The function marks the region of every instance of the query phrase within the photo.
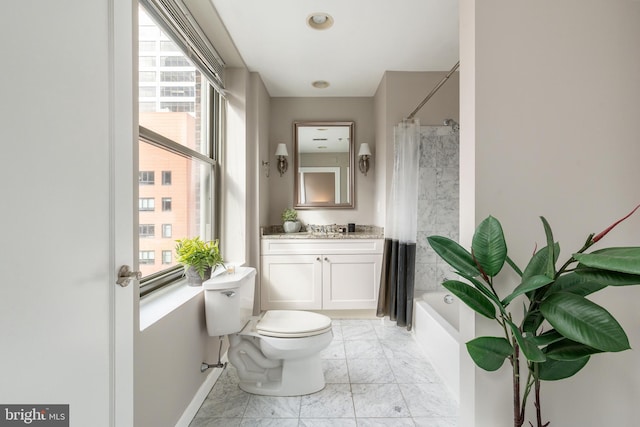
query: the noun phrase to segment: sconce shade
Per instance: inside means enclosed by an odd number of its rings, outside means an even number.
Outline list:
[[[364,155],[371,156],[372,154],[368,143],[362,143],[359,148],[358,156],[362,156]]]
[[[275,155],[278,156],[288,156],[288,153],[287,149],[286,144],[283,143],[279,143],[276,150]]]
[[[276,150],[275,154],[278,160],[277,168],[281,178],[288,168],[288,163],[287,159],[288,153],[287,148],[285,143],[279,143]]]

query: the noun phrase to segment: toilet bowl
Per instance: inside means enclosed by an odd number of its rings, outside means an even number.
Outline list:
[[[205,309],[208,332],[211,336],[228,335],[230,346],[228,353],[229,361],[237,369],[240,389],[255,394],[277,396],[295,396],[313,393],[324,389],[325,382],[320,355],[321,351],[329,345],[333,338],[331,319],[324,315],[311,312],[292,310],[277,310],[267,311],[256,317],[250,315],[254,299],[255,269],[248,267],[237,267],[234,274],[222,274],[202,283],[205,290]]]

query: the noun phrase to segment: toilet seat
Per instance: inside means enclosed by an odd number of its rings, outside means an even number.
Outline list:
[[[270,310],[265,313],[257,323],[256,330],[260,335],[271,337],[286,338],[298,338],[319,335],[331,330],[331,319],[327,316],[320,314],[311,312],[290,310]]]

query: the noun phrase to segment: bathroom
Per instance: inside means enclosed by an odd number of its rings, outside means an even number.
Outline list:
[[[202,296],[188,297],[175,309],[140,332],[138,302],[130,288],[114,289],[116,265],[132,263],[115,254],[114,230],[119,228],[117,184],[134,182],[134,176],[110,156],[133,149],[117,145],[134,133],[130,102],[120,86],[109,87],[108,82],[127,82],[118,72],[132,68],[129,51],[121,52],[121,38],[133,37],[127,18],[129,1],[71,0],[64,9],[50,2],[15,2],[7,6],[12,17],[3,26],[4,68],[3,97],[15,100],[7,105],[2,137],[7,160],[1,171],[3,183],[17,183],[3,187],[5,234],[0,270],[5,278],[0,314],[3,334],[1,402],[68,402],[78,423],[88,425],[158,425],[179,419],[204,384],[199,364],[218,360],[218,343],[206,336]],[[637,202],[640,114],[638,39],[639,2],[632,0],[606,2],[528,2],[460,1],[460,106],[431,101],[422,111],[424,124],[437,124],[450,116],[461,123],[460,239],[467,243],[477,221],[490,213],[500,218],[512,237],[515,258],[524,258],[539,240],[538,215],[546,215],[559,230],[559,241],[580,241],[585,232],[597,231]],[[259,161],[273,157],[276,140],[287,130],[270,126],[276,115],[295,116],[280,111],[251,71],[238,67],[230,72],[231,89],[242,96],[234,101],[237,121],[250,123],[230,129],[238,138],[258,141],[257,149],[239,153],[236,182],[253,190],[242,194],[228,232],[229,256],[255,265],[259,260],[259,226],[276,222],[290,188],[278,195],[279,181],[291,186],[290,175],[265,177]],[[558,425],[634,427],[636,406],[640,398],[640,358],[636,351],[602,357],[582,375],[565,384],[552,384],[545,390],[551,420]],[[376,138],[371,180],[358,177],[358,218],[350,218],[346,210],[336,214],[335,222],[378,223],[384,209],[389,151],[380,148],[377,138],[391,139],[391,127],[412,109],[441,76],[388,72],[376,95],[347,116],[346,104],[325,118],[356,119],[358,136]],[[472,369],[460,362],[466,383],[460,396],[467,427],[501,426],[510,406],[501,380]],[[640,343],[636,289],[602,295],[615,316],[629,329],[632,348]],[[464,341],[487,330],[487,324],[468,315],[461,324]],[[640,230],[631,222],[615,243],[632,245]],[[116,350],[120,339],[134,349],[122,360]],[[120,322],[135,326],[123,336],[113,332]],[[115,13],[116,32],[108,30],[105,17]],[[317,224],[326,221],[310,212],[307,221]],[[34,246],[43,254],[34,270]],[[239,108],[247,99],[257,110]],[[46,280],[33,276],[32,271],[46,272]],[[442,88],[440,95],[459,86],[452,84]]]

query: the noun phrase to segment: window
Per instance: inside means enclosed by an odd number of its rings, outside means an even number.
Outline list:
[[[162,185],[171,185],[171,181],[172,175],[171,171],[162,171]]]
[[[166,97],[195,97],[195,87],[191,86],[163,86],[159,89],[161,89],[161,95],[159,96]]]
[[[144,250],[146,251],[139,251],[139,263],[142,265],[151,265],[155,264],[155,252],[153,251],[148,251]]]
[[[166,198],[162,198],[162,211],[167,212],[172,210],[172,198],[168,197],[164,197]]]
[[[172,39],[170,23],[164,22],[161,30],[154,21],[164,19],[158,9],[175,0],[140,0],[139,23],[145,27],[139,35],[146,45],[140,40],[139,63],[141,67],[138,110],[139,130],[139,160],[140,182],[138,186],[140,235],[138,241],[141,277],[139,294],[143,296],[182,277],[184,269],[175,261],[175,238],[200,236],[204,241],[218,238],[215,218],[217,153],[221,138],[221,124],[224,117],[224,99],[220,91],[221,81],[208,65],[202,63],[204,56],[182,53],[194,47],[179,38]],[[155,183],[154,171],[161,171],[161,187],[148,184]],[[161,224],[161,233],[156,234],[149,226]],[[161,200],[161,209],[155,210],[155,199]],[[161,262],[155,263],[155,253],[161,254]],[[152,41],[147,38],[155,34],[158,38]],[[149,25],[156,25],[159,31],[152,30]],[[188,37],[198,35],[197,31]]]
[[[154,211],[155,209],[155,199],[153,198],[139,198],[139,211]]]
[[[139,227],[139,236],[142,238],[154,237],[155,235],[155,225],[153,224],[140,224]]]
[[[139,174],[139,184],[144,185],[153,185],[155,180],[154,179],[155,175],[153,171],[140,171]]]

